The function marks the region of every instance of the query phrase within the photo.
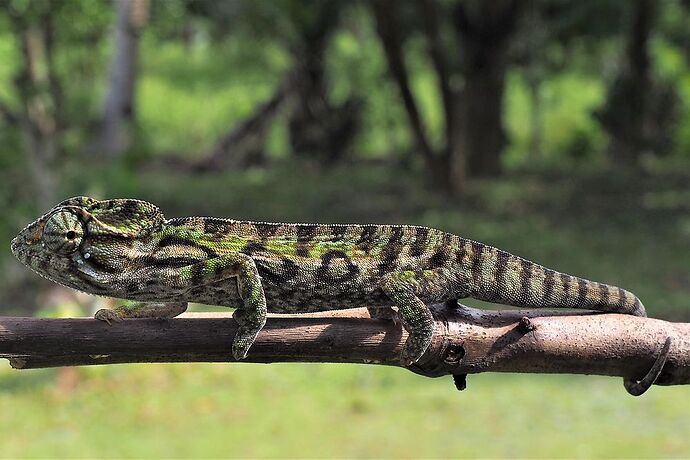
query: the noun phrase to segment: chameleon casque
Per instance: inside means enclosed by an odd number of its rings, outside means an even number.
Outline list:
[[[398,315],[409,336],[402,349],[401,361],[406,367],[420,359],[431,343],[434,321],[427,304],[469,297],[519,307],[570,307],[645,316],[645,310],[638,297],[623,289],[563,274],[495,248],[431,228],[416,226],[381,225],[295,224],[240,221],[208,217],[191,217],[166,220],[158,207],[150,203],[132,199],[95,200],[84,196],[66,199],[20,232],[10,246],[20,261],[51,281],[88,293],[138,301],[132,304],[98,311],[94,317],[109,323],[124,318],[173,317],[186,310],[187,302],[237,307],[234,316],[239,326],[231,348],[234,359],[244,359],[266,320],[266,312],[298,313],[367,306],[372,316],[383,317],[393,312],[390,307],[397,306]]]

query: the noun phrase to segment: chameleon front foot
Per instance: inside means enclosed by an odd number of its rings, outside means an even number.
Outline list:
[[[646,392],[655,382],[660,374],[668,357],[672,340],[671,337],[668,336],[655,362],[643,379],[639,381],[639,382],[633,379],[624,379],[624,386],[628,393],[634,396],[639,396]]]
[[[97,320],[105,322],[109,325],[112,325],[113,322],[119,322],[123,321],[123,317],[116,311],[111,309],[100,309],[95,313],[94,318]]]

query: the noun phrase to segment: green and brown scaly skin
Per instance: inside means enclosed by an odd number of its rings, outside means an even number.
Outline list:
[[[156,206],[143,201],[126,199],[99,201],[84,196],[65,200],[26,228],[12,241],[12,251],[24,264],[53,281],[88,293],[141,301],[131,306],[97,312],[97,318],[110,322],[125,317],[172,317],[184,311],[188,302],[238,307],[235,316],[240,326],[232,347],[234,358],[243,359],[265,322],[266,311],[296,313],[367,306],[375,313],[377,308],[398,307],[400,319],[410,335],[402,351],[401,360],[406,366],[418,360],[430,345],[434,323],[427,304],[468,297],[521,307],[573,307],[645,316],[645,310],[638,298],[623,289],[559,273],[487,245],[426,227],[383,225],[334,225],[249,222],[205,217],[195,217],[166,220]]]

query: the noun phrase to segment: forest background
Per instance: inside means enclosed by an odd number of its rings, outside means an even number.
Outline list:
[[[24,225],[69,195],[140,198],[157,203],[167,216],[206,215],[273,221],[408,223],[433,226],[505,249],[559,270],[625,287],[640,295],[651,316],[677,321],[690,321],[690,2],[686,0],[491,0],[347,1],[325,0],[0,0],[0,304],[1,315],[89,316],[108,300],[80,295],[39,278],[12,258],[8,242]],[[640,398],[629,398],[617,379],[577,376],[480,375],[470,378],[467,392],[457,393],[448,379],[428,380],[404,371],[373,366],[290,364],[268,366],[247,364],[138,365],[16,372],[0,363],[0,456],[249,457],[452,457],[690,457],[690,389],[657,387]]]

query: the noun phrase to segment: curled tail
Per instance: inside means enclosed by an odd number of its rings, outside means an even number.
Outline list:
[[[631,314],[637,316],[646,316],[645,308],[639,299],[629,291],[613,286],[588,280],[558,272],[498,249],[471,241],[467,241],[464,245],[463,264],[470,267],[472,289],[469,296],[477,299],[525,308],[556,308],[560,307],[596,310],[605,312]]]

